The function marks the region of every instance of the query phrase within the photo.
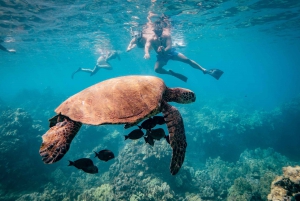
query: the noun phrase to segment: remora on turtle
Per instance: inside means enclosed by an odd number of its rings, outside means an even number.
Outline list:
[[[182,88],[168,88],[165,84],[162,79],[152,76],[125,76],[106,80],[87,88],[65,100],[55,111],[57,114],[51,121],[52,126],[42,137],[43,141],[40,148],[40,154],[44,163],[50,164],[59,161],[67,152],[73,139],[83,124],[95,125],[114,124],[125,124],[125,129],[135,125],[143,120],[162,112],[168,128],[170,144],[172,148],[172,155],[170,167],[170,171],[172,175],[177,174],[183,164],[187,145],[183,121],[180,112],[174,107],[167,102],[174,102],[186,104],[194,102],[196,99],[195,93],[190,90]],[[54,124],[59,118],[60,125]]]

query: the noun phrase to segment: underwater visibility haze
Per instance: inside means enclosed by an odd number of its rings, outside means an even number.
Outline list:
[[[69,0],[65,1],[45,0],[0,0],[0,155],[0,200],[50,200],[137,200],[164,200],[199,201],[204,200],[253,201],[270,200],[299,199],[300,187],[300,153],[299,149],[300,131],[300,0],[208,0],[204,1],[120,0]],[[49,130],[49,119],[57,114],[53,111],[69,97],[101,81],[128,75],[149,75],[161,78],[169,88],[180,87],[194,91],[197,101],[188,104],[168,103],[178,109],[183,119],[187,144],[184,162],[176,176],[170,175],[170,163],[173,149],[163,136],[169,134],[167,124],[155,124],[155,132],[163,138],[153,142],[154,146],[144,140],[137,125],[124,130],[124,125],[106,125],[96,126],[83,124],[64,157],[54,164],[45,164],[39,153],[43,135]],[[144,49],[137,47],[128,52],[126,50],[135,33],[143,30],[150,12],[155,13],[154,21],[163,15],[169,18],[172,42],[180,46],[176,50],[207,69],[221,69],[224,73],[218,80],[182,62],[169,60],[164,69],[174,71],[188,77],[187,83],[170,75],[156,73],[154,66],[157,59],[155,51],[151,50],[149,59],[144,59]],[[80,72],[80,68],[93,69],[97,61],[103,67],[94,73]],[[108,67],[104,56],[113,50],[119,55],[111,58]],[[281,187],[288,180],[293,187]],[[109,155],[102,155],[102,150],[106,150]]]

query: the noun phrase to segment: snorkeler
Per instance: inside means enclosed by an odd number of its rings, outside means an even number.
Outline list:
[[[152,38],[154,34],[153,30],[154,26],[153,22],[151,20],[152,17],[156,17],[158,15],[151,12],[149,12],[147,17],[148,21],[146,25],[144,26],[142,31],[133,31],[132,26],[130,29],[131,36],[132,38],[126,50],[126,52],[128,52],[132,50],[132,49],[136,47],[141,48],[145,48],[146,41],[150,38]]]
[[[90,76],[92,76],[98,72],[100,68],[102,68],[108,70],[112,70],[112,67],[110,63],[108,62],[111,60],[118,58],[119,62],[121,59],[118,52],[116,51],[110,51],[112,52],[107,52],[109,53],[105,55],[101,55],[97,60],[97,62],[94,68],[92,69],[79,68],[74,72],[73,72],[71,77],[72,77],[73,80],[75,74],[79,72],[85,72],[90,73]]]
[[[1,50],[6,52],[15,53],[17,52],[13,49],[8,49],[3,46],[0,44],[0,50]],[[1,39],[0,39],[0,43],[5,42]]]
[[[172,45],[172,41],[170,31],[165,31],[165,29],[169,29],[169,26],[163,27],[162,22],[157,22],[153,30],[155,34],[152,38],[146,40],[145,49],[145,53],[144,58],[149,60],[150,56],[149,52],[151,47],[156,51],[157,55],[157,60],[154,68],[156,73],[163,74],[167,74],[175,77],[185,82],[186,82],[188,78],[182,74],[176,73],[171,70],[165,70],[163,67],[167,64],[170,59],[173,60],[178,61],[189,64],[192,67],[196,69],[201,70],[204,74],[208,74],[212,76],[218,80],[224,72],[218,69],[212,69],[208,70],[204,68],[197,63],[195,61],[191,60],[181,53],[176,51],[176,50]],[[165,17],[163,23],[165,23],[167,19]]]

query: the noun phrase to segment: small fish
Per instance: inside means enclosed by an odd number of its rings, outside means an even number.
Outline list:
[[[105,149],[100,151],[98,152],[100,153],[95,152],[95,157],[97,157],[101,160],[105,161],[106,162],[109,160],[113,159],[115,157],[112,151]]]
[[[156,124],[157,126],[157,124],[160,125],[167,123],[166,122],[163,116],[155,116],[154,115],[153,120]]]
[[[147,131],[147,135],[150,135],[153,139],[160,140],[160,139],[165,137],[166,136],[165,131],[161,128],[157,128],[159,129],[154,129],[150,131]]]
[[[92,160],[88,158],[83,158],[79,159],[75,161],[74,162],[69,160],[69,165],[67,166],[74,166],[78,169],[80,169],[87,173],[93,174],[98,173],[98,168],[95,166],[94,165]]]
[[[169,135],[166,135],[165,138],[168,143],[169,144],[170,144]]]
[[[128,139],[136,140],[137,139],[141,138],[144,134],[142,130],[141,129],[138,129],[134,130],[127,135],[125,135],[125,140]]]
[[[150,130],[154,127],[156,126],[156,122],[151,118],[150,118],[146,120],[141,124],[141,128],[148,130]]]
[[[145,143],[147,143],[152,146],[154,146],[154,139],[150,136],[149,135],[144,137]]]

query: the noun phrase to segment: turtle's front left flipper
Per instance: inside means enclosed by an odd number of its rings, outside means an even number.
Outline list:
[[[169,134],[170,145],[171,145],[173,151],[172,156],[170,167],[170,171],[172,175],[173,175],[177,174],[181,167],[184,161],[187,144],[186,139],[184,126],[183,121],[181,115],[178,110],[174,107],[168,104],[167,102],[163,101],[162,104],[162,111],[168,128]]]
[[[64,120],[60,122],[56,123],[56,125],[51,127],[42,137],[43,141],[39,151],[40,154],[44,163],[50,164],[59,161],[66,153],[69,149],[71,143],[73,139],[79,130],[82,124],[78,122],[73,121],[67,117],[64,116]]]

